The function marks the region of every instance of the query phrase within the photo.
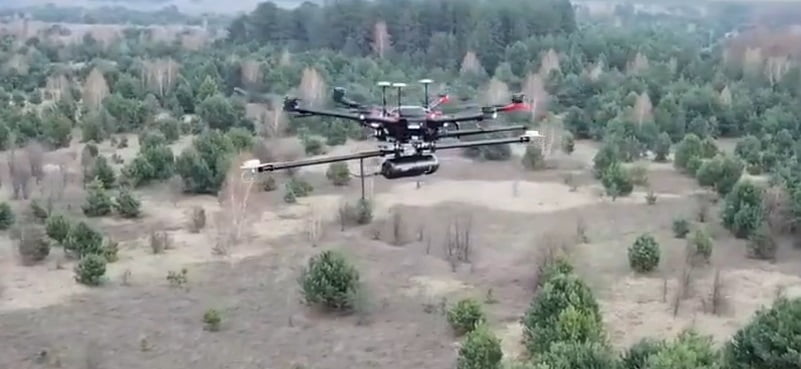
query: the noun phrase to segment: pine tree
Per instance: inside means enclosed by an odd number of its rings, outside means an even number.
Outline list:
[[[105,216],[111,213],[113,204],[112,200],[106,191],[101,181],[97,178],[90,183],[87,190],[88,192],[86,203],[81,207],[86,216],[93,217]]]
[[[118,213],[125,218],[138,218],[141,214],[141,201],[135,197],[130,188],[126,186],[121,189],[117,197],[114,205]]]

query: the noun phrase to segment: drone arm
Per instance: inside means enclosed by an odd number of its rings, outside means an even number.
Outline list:
[[[240,168],[253,173],[272,172],[272,171],[289,169],[315,165],[325,164],[351,160],[385,156],[391,152],[386,150],[376,150],[342,155],[328,156],[317,158],[313,158],[294,161],[267,163],[262,163],[257,160],[251,160],[244,163]]]
[[[437,145],[436,150],[464,148],[496,145],[518,143],[529,143],[535,138],[544,137],[537,131],[527,131],[525,134],[518,137],[508,138],[491,139],[468,142],[460,142],[447,144]]]
[[[466,136],[473,135],[488,134],[489,133],[504,132],[521,130],[525,130],[526,127],[522,125],[515,125],[517,126],[502,127],[482,129],[458,130],[449,131],[439,134],[438,138],[446,138]]]

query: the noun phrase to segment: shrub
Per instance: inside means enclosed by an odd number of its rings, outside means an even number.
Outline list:
[[[343,186],[348,184],[351,179],[350,172],[346,163],[343,162],[331,163],[326,172],[326,177],[336,186]]]
[[[31,214],[35,221],[40,222],[44,222],[48,218],[49,214],[48,210],[41,206],[38,201],[35,199],[30,202],[30,208]]]
[[[172,239],[167,232],[151,232],[149,240],[150,246],[153,254],[158,254],[162,253],[166,250],[172,248]]]
[[[14,213],[10,205],[6,202],[2,202],[0,205],[0,230],[8,230],[14,223],[16,218]]]
[[[574,267],[565,259],[561,257],[558,257],[553,260],[542,265],[538,273],[537,282],[537,286],[541,287],[547,283],[558,274],[570,274],[574,272]]]
[[[708,233],[703,228],[699,228],[694,231],[692,236],[688,241],[688,248],[690,260],[694,265],[702,264],[708,264],[711,258],[713,245],[712,240]]]
[[[778,246],[770,231],[770,228],[765,224],[764,224],[748,237],[749,239],[747,244],[748,256],[752,258],[764,260],[775,260]]]
[[[563,152],[569,155],[574,151],[575,147],[575,140],[573,134],[569,132],[565,132],[562,138],[561,144],[561,148]]]
[[[80,258],[90,254],[103,254],[103,238],[102,234],[90,227],[84,222],[79,222],[77,225],[71,228],[64,244],[65,251]]]
[[[524,327],[524,338],[527,349],[530,354],[535,355],[547,351],[554,339],[561,337],[560,330],[560,317],[563,323],[572,318],[571,313],[567,315],[562,315],[563,311],[572,306],[578,314],[583,314],[584,322],[602,322],[598,304],[588,286],[576,276],[572,274],[556,274],[546,283],[541,288],[523,317],[522,323]]]
[[[627,349],[621,356],[621,369],[648,369],[647,365],[650,358],[661,351],[666,346],[664,341],[647,338],[644,338],[639,341]]]
[[[235,148],[229,137],[215,130],[207,130],[195,138],[191,147],[181,153],[175,163],[176,170],[184,182],[184,187],[187,192],[198,194],[216,194],[221,187],[223,183],[230,164],[231,154],[235,152]]]
[[[274,177],[270,175],[271,176],[267,176],[259,183],[261,183],[261,187],[265,192],[269,192],[273,191],[277,189],[277,185],[276,181]]]
[[[526,150],[521,160],[522,165],[529,170],[539,170],[544,169],[546,165],[542,151],[541,146],[533,144],[526,146]]]
[[[676,238],[685,238],[690,231],[690,224],[686,219],[682,218],[677,218],[673,220],[672,227],[673,233]]]
[[[618,162],[614,162],[608,166],[603,175],[601,181],[608,195],[614,198],[629,196],[633,190],[633,183],[629,172]]]
[[[289,186],[286,186],[286,190],[283,199],[287,204],[293,204],[297,202],[297,198],[294,192],[290,190]]]
[[[204,329],[210,331],[215,332],[220,330],[221,322],[222,318],[220,313],[215,309],[208,309],[203,316]]]
[[[136,198],[129,187],[125,186],[120,190],[118,195],[114,204],[117,212],[124,218],[138,218],[141,214],[141,204],[140,200]]]
[[[21,260],[24,265],[33,265],[46,259],[50,252],[50,245],[43,227],[37,226],[29,225],[21,227],[18,242],[18,249]]]
[[[360,225],[369,224],[372,220],[372,205],[370,201],[366,199],[359,199],[355,205],[348,203],[342,204],[339,210],[339,219],[343,227],[348,223],[354,223]]]
[[[468,334],[459,350],[459,354],[456,365],[457,369],[500,369],[503,355],[499,339],[484,325],[481,325]]]
[[[320,155],[325,153],[324,144],[322,140],[315,138],[305,138],[303,142],[304,149],[307,155]]]
[[[299,178],[293,177],[286,184],[286,188],[287,192],[292,192],[295,197],[304,197],[309,195],[314,190],[313,186],[304,180]]]
[[[628,171],[630,180],[634,185],[641,186],[647,186],[649,182],[648,181],[648,176],[647,169],[644,165],[640,164],[634,164]]]
[[[447,312],[447,319],[452,328],[460,335],[471,331],[486,320],[480,304],[474,299],[467,298],[460,301]]]
[[[615,357],[606,345],[596,342],[576,342],[565,341],[554,343],[547,352],[537,358],[537,369],[588,369],[593,368],[604,369],[617,367]]]
[[[190,233],[198,233],[205,227],[207,219],[206,218],[206,214],[204,208],[198,206],[193,207],[190,217],[189,227]]]
[[[102,184],[104,188],[110,188],[114,187],[116,180],[116,176],[113,169],[109,164],[105,156],[101,155],[94,159],[94,164],[90,171],[87,172],[88,178],[84,178],[87,183],[97,178]]]
[[[593,158],[594,174],[597,179],[601,179],[609,166],[620,161],[621,157],[620,149],[613,143],[606,141]]]
[[[696,173],[696,178],[701,186],[712,187],[721,195],[726,195],[735,185],[742,175],[744,164],[738,159],[728,155],[722,154],[718,154],[714,158],[704,161],[698,169]]]
[[[82,207],[83,213],[89,217],[96,217],[109,215],[111,213],[113,205],[113,201],[106,191],[101,181],[96,179],[89,184],[86,202]]]
[[[703,336],[691,330],[688,330],[681,333],[675,341],[669,343],[661,350],[653,355],[648,359],[647,366],[648,369],[700,368],[717,368],[719,364],[719,354],[713,346],[713,342],[711,336]]]
[[[763,308],[756,312],[750,322],[738,331],[724,347],[724,362],[727,368],[740,369],[799,368],[799,352],[801,352],[801,298],[787,299],[782,297],[776,300],[770,308]]]
[[[71,225],[65,216],[60,214],[55,214],[48,217],[45,226],[47,235],[52,239],[58,243],[63,245],[66,240],[68,236],[70,231]]]
[[[299,281],[305,301],[310,305],[317,305],[336,310],[344,310],[352,308],[349,295],[353,294],[359,283],[359,272],[347,260],[344,255],[337,251],[327,250],[309,259],[308,265],[302,272]]]
[[[762,209],[762,189],[750,181],[741,181],[735,185],[731,192],[726,195],[722,215],[722,222],[725,227],[734,233],[735,237],[740,238],[747,238],[760,226],[763,220],[764,216]]]
[[[106,259],[107,263],[114,263],[119,259],[118,254],[119,248],[119,244],[118,242],[107,239],[104,245],[103,244],[102,256]]]
[[[106,272],[106,260],[104,256],[96,254],[89,254],[82,257],[75,268],[75,280],[82,284],[90,286],[96,286],[100,285]]]
[[[653,237],[649,234],[643,234],[637,238],[633,244],[628,248],[628,257],[630,266],[635,272],[642,273],[652,272],[658,265],[660,260],[660,249],[659,245]]]
[[[670,148],[672,143],[669,134],[665,132],[661,132],[657,138],[654,149],[655,157],[655,161],[660,162],[666,162],[670,152]]]
[[[675,168],[685,170],[694,174],[696,170],[691,170],[692,166],[690,163],[693,159],[700,159],[703,152],[703,144],[699,137],[695,134],[689,133],[680,141],[676,147],[674,158],[674,164]]]

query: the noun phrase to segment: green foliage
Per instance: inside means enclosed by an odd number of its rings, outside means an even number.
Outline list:
[[[138,218],[141,214],[141,201],[135,197],[132,191],[129,187],[126,186],[121,188],[114,203],[115,210],[124,218]]]
[[[10,205],[6,202],[2,202],[0,205],[0,230],[7,230],[15,223],[16,217]]]
[[[193,141],[192,147],[182,152],[176,162],[176,168],[184,183],[185,191],[198,194],[216,194],[221,187],[230,163],[231,155],[235,150],[230,138],[215,130],[204,132]]]
[[[653,355],[649,357],[646,368],[653,369],[697,368],[711,369],[715,369],[719,368],[720,356],[713,344],[712,337],[701,335],[692,330],[688,330],[681,333],[675,341],[669,343],[663,348]]]
[[[646,338],[644,338],[633,345],[626,350],[621,357],[621,369],[648,369],[647,365],[650,358],[663,350],[666,345],[665,341]]]
[[[93,167],[86,174],[85,181],[89,182],[94,179],[98,179],[106,190],[114,187],[116,182],[116,176],[113,169],[104,156],[101,155],[95,158]]]
[[[36,225],[27,225],[20,228],[18,244],[18,249],[21,260],[24,265],[32,265],[42,261],[50,254],[50,244],[43,227]]]
[[[594,165],[594,174],[597,179],[602,179],[608,168],[615,163],[619,163],[621,156],[619,149],[611,142],[605,142],[604,144],[596,154],[593,159]]]
[[[629,195],[632,193],[634,185],[629,171],[624,168],[620,162],[614,162],[607,167],[601,179],[601,181],[606,191],[607,195],[615,199],[618,197],[624,197]]]
[[[734,187],[730,193],[725,197],[723,210],[721,215],[723,225],[728,229],[733,232],[736,237],[741,238],[747,238],[757,229],[762,222],[764,218],[762,203],[763,190],[755,184],[749,181],[740,181]]]
[[[738,159],[724,154],[719,154],[711,159],[703,161],[696,173],[696,178],[701,186],[712,187],[721,195],[726,195],[734,186],[739,180],[745,165]]]
[[[181,123],[177,119],[171,118],[167,118],[165,119],[161,119],[156,122],[157,127],[160,133],[164,136],[165,140],[169,143],[174,142],[180,138],[181,132]]]
[[[66,239],[63,244],[65,251],[80,258],[92,254],[97,254],[99,255],[103,253],[103,237],[101,233],[92,228],[84,222],[80,222],[71,228]]]
[[[163,180],[172,176],[175,171],[175,160],[173,152],[168,146],[154,142],[148,142],[148,144],[141,146],[140,150],[136,157],[123,169],[123,175],[128,185],[136,187],[141,186],[155,180]]]
[[[447,318],[448,322],[454,330],[459,335],[471,332],[473,330],[479,325],[485,322],[486,318],[481,306],[475,299],[467,298],[461,300],[447,312]]]
[[[336,186],[342,186],[346,185],[350,182],[351,178],[349,169],[347,163],[340,162],[330,164],[326,172],[326,177]]]
[[[325,149],[323,141],[319,139],[312,137],[306,137],[302,140],[305,152],[308,155],[320,155],[325,153]]]
[[[208,309],[203,316],[204,329],[212,332],[216,332],[220,330],[222,319],[221,315],[219,311],[215,309]]]
[[[347,260],[343,254],[337,251],[327,250],[311,258],[306,268],[304,268],[299,279],[300,287],[306,303],[310,305],[318,305],[329,309],[340,310],[349,310],[352,306],[349,296],[353,294],[359,283],[359,272]]]
[[[75,280],[80,283],[89,286],[97,286],[101,284],[105,275],[107,262],[104,256],[97,254],[89,254],[82,257],[76,266],[74,271],[75,273]]]
[[[763,260],[775,260],[778,247],[777,243],[771,234],[770,227],[765,224],[763,224],[748,237],[747,249],[749,258],[750,257]]]
[[[670,153],[671,144],[672,144],[670,137],[666,132],[661,132],[659,135],[655,144],[654,151],[655,157],[655,161],[659,162],[663,162],[667,161]]]
[[[701,140],[696,134],[688,133],[677,145],[674,156],[674,166],[678,169],[684,170],[690,173],[696,173],[693,169],[695,165],[690,162],[694,159],[701,159],[703,155],[703,145]]]
[[[67,238],[70,232],[71,224],[65,216],[61,214],[53,214],[47,218],[45,225],[46,232],[49,237],[58,243],[63,245]]]
[[[292,196],[297,197],[304,197],[309,195],[314,190],[313,186],[306,181],[300,178],[296,177],[292,177],[285,185],[286,193],[292,193]]]
[[[690,225],[687,219],[681,218],[675,218],[672,223],[672,228],[675,238],[685,238],[690,231]]]
[[[99,179],[96,179],[88,185],[86,202],[82,207],[83,213],[89,217],[96,217],[105,216],[111,214],[113,202]]]
[[[529,170],[540,170],[545,168],[545,164],[544,156],[539,145],[528,145],[524,154],[521,160],[524,167]]]
[[[534,355],[548,351],[552,344],[561,340],[570,339],[583,342],[596,341],[602,337],[602,321],[598,305],[590,289],[576,276],[572,274],[556,274],[547,282],[543,285],[538,294],[533,300],[522,320],[524,331],[524,342],[530,354]]]
[[[254,142],[253,134],[246,129],[241,127],[235,127],[226,132],[226,136],[230,141],[233,147],[235,152],[244,152],[252,150]]]
[[[468,333],[460,348],[456,366],[457,369],[500,369],[503,355],[499,339],[484,325],[480,325],[475,329]]]
[[[726,345],[724,349],[724,362],[726,368],[737,369],[762,369],[785,368],[797,368],[799,364],[799,352],[801,352],[801,304],[801,298],[790,299],[778,298],[770,308],[763,308],[757,311],[749,323],[738,331]]]
[[[575,140],[573,134],[569,132],[565,132],[563,135],[561,143],[561,147],[563,152],[569,155],[570,154],[575,150]]]
[[[574,271],[574,267],[569,261],[562,257],[558,257],[542,265],[539,271],[537,279],[537,286],[541,287],[550,281],[556,276],[562,274],[571,275]]]
[[[612,369],[617,367],[617,361],[614,355],[606,345],[596,342],[581,342],[564,341],[554,343],[547,352],[537,358],[538,365],[537,369]]]
[[[688,248],[689,254],[688,256],[694,264],[708,264],[711,258],[713,246],[712,240],[707,231],[703,228],[699,227],[693,233],[691,237],[688,241]]]
[[[628,249],[628,256],[630,267],[635,271],[639,273],[647,273],[653,271],[659,264],[661,253],[660,246],[650,234],[643,234],[637,238],[633,244]]]

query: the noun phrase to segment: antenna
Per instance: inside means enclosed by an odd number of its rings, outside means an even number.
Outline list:
[[[424,85],[424,99],[425,108],[428,109],[429,107],[429,87],[428,89],[429,84],[433,83],[433,80],[429,79],[423,79],[418,82]]]
[[[386,89],[392,85],[390,82],[385,81],[381,81],[377,83],[377,86],[381,87],[382,93],[382,111],[385,116],[387,113],[386,105],[387,107]]]
[[[400,113],[400,109],[402,104],[402,89],[407,86],[406,83],[393,83],[392,86],[397,88],[398,92],[398,97],[397,95],[398,101],[398,113]]]

